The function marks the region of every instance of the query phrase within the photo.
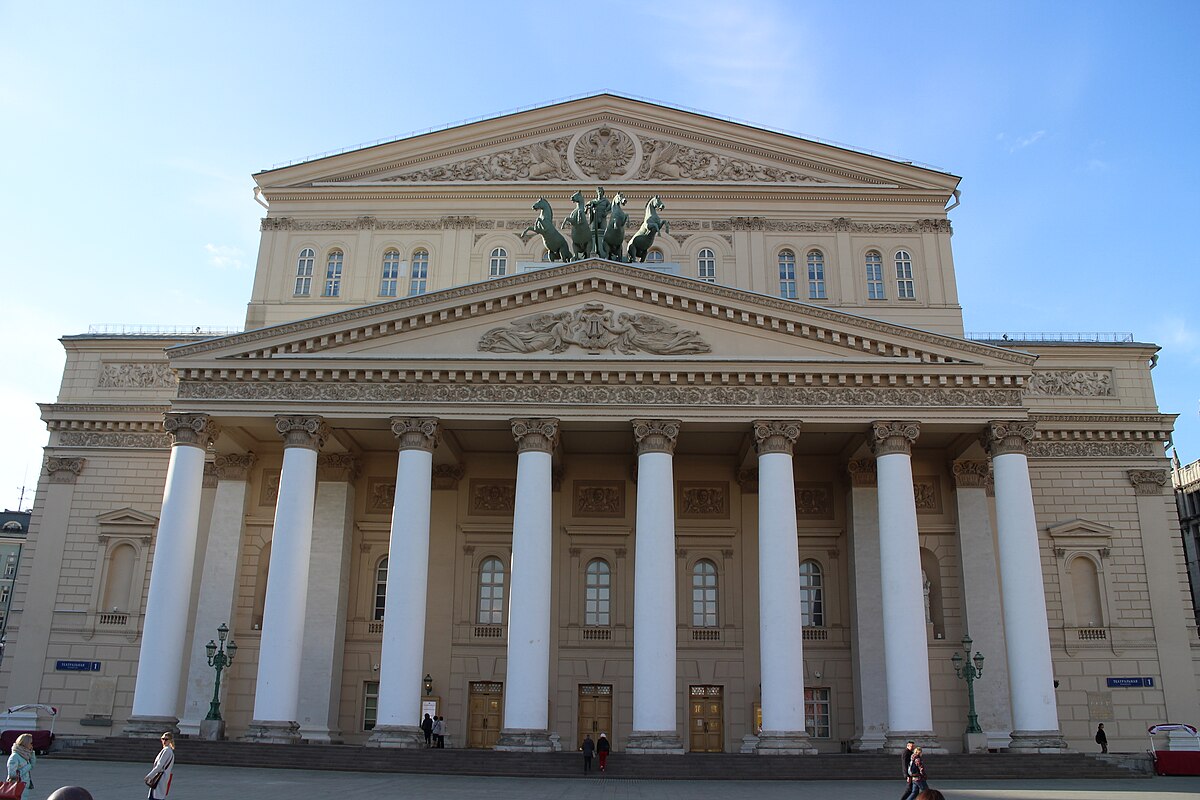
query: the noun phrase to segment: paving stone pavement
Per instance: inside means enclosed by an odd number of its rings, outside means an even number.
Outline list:
[[[835,797],[839,800],[897,800],[901,787],[899,781],[654,781],[581,774],[578,780],[388,774],[200,766],[178,763],[168,800],[381,800],[385,798],[422,798],[436,800],[674,800],[728,800],[732,797],[752,797],[756,800],[797,800]],[[991,781],[958,780],[934,783],[951,800],[1190,800],[1200,800],[1200,777],[1160,777],[1123,780]],[[72,785],[85,787],[95,800],[138,800],[148,793],[141,779],[151,766],[127,763],[78,761],[55,757],[40,759],[34,773],[35,790],[27,791],[23,800],[44,800],[58,787]]]

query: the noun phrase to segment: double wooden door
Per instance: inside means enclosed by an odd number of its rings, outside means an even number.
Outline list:
[[[724,752],[723,729],[723,686],[690,686],[689,705],[690,709],[689,720],[689,750],[693,752]]]
[[[607,733],[611,743],[612,738],[612,686],[605,684],[586,684],[579,687],[578,706],[578,739],[577,746],[581,746],[585,736],[590,734],[594,742],[598,740],[600,733]]]
[[[498,739],[502,726],[503,704],[503,684],[499,682],[471,682],[470,687],[469,714],[467,747],[492,749]]]

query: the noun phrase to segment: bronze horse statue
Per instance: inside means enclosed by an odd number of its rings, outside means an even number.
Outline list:
[[[665,205],[658,196],[654,196],[646,204],[643,223],[635,235],[631,238],[628,249],[628,257],[630,262],[644,262],[656,236],[660,231],[664,233],[669,232],[669,221],[660,219],[657,212],[665,209]]]
[[[594,246],[591,225],[586,213],[584,197],[582,191],[577,191],[570,199],[575,202],[576,207],[563,221],[560,227],[571,226],[571,242],[573,247],[575,260],[582,260],[592,255]]]
[[[622,253],[625,234],[625,228],[628,221],[628,216],[622,207],[627,201],[622,192],[617,192],[613,197],[611,209],[606,226],[600,241],[599,257],[619,262],[623,260]]]
[[[541,198],[531,207],[539,212],[538,218],[532,227],[527,227],[521,235],[522,239],[531,232],[541,235],[551,261],[571,261],[571,255],[570,248],[566,240],[554,226],[552,206],[545,198]]]

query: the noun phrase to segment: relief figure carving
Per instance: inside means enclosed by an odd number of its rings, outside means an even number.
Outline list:
[[[684,330],[665,320],[646,314],[615,313],[598,303],[588,303],[572,312],[545,313],[519,319],[505,327],[492,329],[481,337],[477,348],[482,351],[528,353],[547,350],[551,353],[560,353],[573,345],[592,351],[606,350],[630,354],[645,352],[660,355],[673,355],[711,352],[711,348],[696,331]]]

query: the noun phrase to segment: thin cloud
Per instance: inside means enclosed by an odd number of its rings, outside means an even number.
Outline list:
[[[1195,327],[1187,318],[1172,315],[1161,318],[1160,323],[1154,330],[1154,340],[1166,350],[1185,356],[1194,363],[1200,363],[1200,328]]]
[[[1045,137],[1047,132],[1044,130],[1039,130],[1029,135],[1017,139],[1009,148],[1009,153],[1031,146]]]
[[[229,269],[238,270],[245,268],[243,251],[236,247],[210,244],[205,245],[205,250],[208,255],[210,265],[215,268],[223,270]]]

